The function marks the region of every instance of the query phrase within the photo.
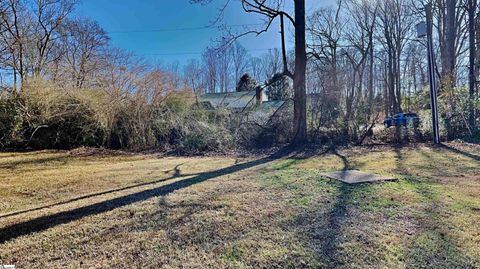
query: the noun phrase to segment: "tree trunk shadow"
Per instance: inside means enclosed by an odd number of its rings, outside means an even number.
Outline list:
[[[267,163],[286,156],[289,152],[281,151],[270,156],[256,160],[238,164],[225,168],[210,172],[200,173],[192,177],[171,183],[160,187],[131,194],[70,210],[36,218],[25,222],[19,223],[0,229],[0,244],[24,235],[43,231],[61,224],[65,224],[85,217],[102,213],[109,211],[138,202],[146,200],[154,197],[166,195],[172,192],[218,177],[233,173]],[[175,174],[178,178],[178,173]]]
[[[174,173],[172,176],[158,180],[141,183],[119,188],[88,194],[67,200],[47,205],[19,211],[4,214],[0,215],[0,219],[37,211],[44,209],[51,208],[56,206],[65,205],[74,202],[90,198],[101,196],[107,194],[109,194],[144,186],[152,185],[166,181],[181,177],[197,176],[199,174],[181,174],[179,167],[183,164],[179,164],[172,170]],[[167,173],[171,171],[166,171]]]
[[[480,155],[478,155],[465,151],[460,150],[453,147],[449,146],[445,144],[441,144],[440,147],[449,151],[456,154],[462,155],[469,158],[474,160],[476,161],[480,161]]]
[[[444,204],[441,197],[434,190],[429,187],[430,182],[424,182],[420,179],[416,178],[407,170],[403,160],[406,160],[399,148],[395,150],[397,165],[397,169],[407,176],[415,192],[421,196],[423,201],[419,212],[409,212],[410,218],[415,220],[417,228],[412,237],[406,237],[404,245],[404,257],[407,267],[420,268],[475,268],[474,262],[457,247],[454,242],[454,236],[456,232],[454,229],[445,230],[445,227],[449,227],[448,223],[443,219],[446,213],[448,215],[448,209],[442,210]],[[451,151],[460,154],[469,154],[465,156],[475,159],[475,155],[442,145]]]
[[[316,237],[320,242],[321,258],[324,259],[323,262],[328,268],[336,268],[343,264],[342,257],[342,253],[339,251],[344,225],[350,216],[348,211],[354,190],[359,185],[353,186],[339,181],[340,186],[334,203],[326,215],[326,220],[322,228],[322,232]],[[347,157],[339,153],[336,148],[332,148],[333,154],[339,157],[343,164],[342,170],[344,171],[352,169],[352,166]]]

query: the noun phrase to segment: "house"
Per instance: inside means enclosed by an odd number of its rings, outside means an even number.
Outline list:
[[[257,107],[261,105],[265,102],[268,102],[268,98],[263,89],[259,87],[255,90],[250,91],[234,92],[214,93],[210,93],[204,94],[199,97],[200,102],[208,103],[214,108],[223,108],[240,111],[248,108],[252,108]]]

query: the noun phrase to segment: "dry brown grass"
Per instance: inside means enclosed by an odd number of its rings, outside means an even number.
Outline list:
[[[0,263],[17,264],[19,268],[143,268],[319,268],[419,268],[478,268],[480,264],[480,161],[479,147],[451,144],[442,148],[420,147],[399,149],[386,147],[369,149],[361,148],[347,149],[315,156],[238,159],[234,157],[162,158],[152,155],[108,155],[71,154],[64,152],[0,153],[0,211],[3,215],[58,203],[54,206],[0,218]],[[321,178],[321,172],[350,168],[391,175],[399,179],[393,182],[352,186]],[[67,202],[82,195],[87,198]]]

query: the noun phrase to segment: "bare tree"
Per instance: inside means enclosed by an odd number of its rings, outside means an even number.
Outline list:
[[[476,65],[475,63],[477,50],[476,37],[476,20],[477,0],[468,0],[468,16],[469,50],[469,99],[470,103],[469,112],[469,123],[471,126],[471,128],[474,128],[476,124],[476,116],[474,104],[476,96]]]
[[[202,79],[203,71],[200,63],[198,60],[192,59],[193,60],[189,60],[188,64],[184,67],[184,77],[185,83],[196,94],[201,93],[202,85]]]
[[[232,47],[231,50],[233,63],[235,83],[239,83],[240,78],[245,72],[247,65],[247,50],[241,45],[237,42],[235,42]]]
[[[8,49],[8,45],[2,40],[0,40],[0,73],[1,71],[1,70],[7,68],[6,64],[5,64],[8,60],[9,56]],[[1,18],[7,17],[6,12],[7,14],[7,7],[6,2],[1,2],[0,5],[0,22],[3,20]],[[0,33],[0,37],[3,37],[6,33],[7,30],[2,26],[4,25],[0,23]],[[1,81],[0,82],[0,87],[3,83],[3,80]]]
[[[374,35],[376,30],[378,7],[379,7],[378,2],[366,0],[352,0],[347,2],[348,13],[353,19],[354,24],[351,31],[349,33],[349,41],[362,55],[362,63],[368,56],[368,71],[367,98],[369,105],[369,111],[372,111],[373,100],[374,96],[374,59],[375,57],[374,52],[375,42]]]
[[[204,64],[205,72],[205,80],[206,92],[212,93],[216,93],[218,85],[217,78],[218,65],[218,61],[215,50],[207,48],[207,49],[203,54],[202,56]]]
[[[24,7],[19,0],[10,0],[6,1],[2,1],[2,10],[0,21],[0,28],[4,30],[0,32],[3,46],[6,53],[2,59],[2,64],[8,68],[11,68],[13,79],[13,85],[15,89],[18,83],[17,78],[18,74],[20,77],[20,82],[22,83],[25,77],[26,70],[25,69],[25,48],[27,44],[25,33],[30,22],[27,15]]]
[[[339,83],[337,66],[339,62],[338,58],[341,47],[341,40],[344,36],[343,35],[345,24],[340,18],[341,2],[336,9],[330,8],[321,9],[315,12],[309,19],[308,34],[309,32],[309,42],[308,46],[309,50],[309,55],[314,58],[327,73],[329,78],[324,82],[327,100],[328,105],[333,108],[339,106],[341,91]]]
[[[263,77],[264,79],[268,79],[272,78],[275,74],[280,73],[282,69],[282,61],[281,57],[280,50],[275,48],[276,49],[269,49],[267,53],[263,55],[262,60]]]
[[[457,75],[458,69],[458,57],[466,51],[465,44],[467,37],[468,27],[466,23],[467,13],[466,4],[465,0],[436,0],[435,5],[437,23],[436,23],[438,34],[438,42],[440,50],[441,73],[442,89],[446,88],[453,89],[456,85],[458,79]]]
[[[240,37],[250,34],[254,34],[259,35],[269,30],[274,20],[278,18],[282,21],[281,26],[281,31],[284,36],[285,33],[284,28],[284,20],[288,19],[295,29],[295,73],[293,74],[287,69],[285,42],[282,41],[284,66],[284,74],[293,77],[295,93],[294,102],[294,136],[292,140],[292,145],[299,145],[304,144],[307,140],[306,102],[306,64],[307,60],[306,53],[306,43],[305,18],[306,14],[305,7],[305,0],[294,0],[294,8],[295,20],[290,14],[284,10],[284,0],[241,0],[242,7],[245,12],[260,15],[265,18],[265,24],[263,28],[259,30],[249,30],[230,38],[230,42],[235,40]],[[192,0],[193,3],[210,3],[212,0]],[[226,5],[231,2],[226,0]]]
[[[294,129],[295,133],[292,145],[301,145],[307,142],[307,129],[306,106],[306,67],[307,63],[306,46],[306,23],[305,0],[296,0],[295,3],[295,58],[294,87]]]
[[[256,81],[262,81],[266,80],[266,78],[263,74],[265,73],[262,63],[262,59],[258,57],[251,57],[248,64],[249,70],[253,77]]]
[[[74,81],[74,85],[80,88],[84,86],[86,81],[89,80],[92,82],[95,72],[100,69],[105,61],[104,57],[106,48],[109,42],[109,38],[106,33],[96,22],[85,19],[79,19],[81,20],[68,21],[63,28],[63,43],[64,55],[62,58],[66,64],[64,68],[70,71],[72,76],[68,76]]]
[[[379,39],[386,53],[387,75],[387,85],[388,89],[386,98],[389,102],[386,109],[392,113],[402,112],[402,98],[401,91],[402,87],[401,78],[401,59],[406,44],[410,36],[414,22],[409,14],[409,3],[404,0],[385,0],[380,4],[379,11],[379,16],[380,26],[382,30],[382,34]]]
[[[220,89],[221,92],[227,92],[230,90],[231,80],[230,76],[230,72],[232,65],[232,54],[230,53],[231,49],[231,47],[227,46],[222,46],[221,48],[216,50],[217,57],[218,61],[218,70]]]
[[[62,27],[68,16],[73,10],[75,4],[76,4],[75,0],[36,0],[36,5],[32,12],[36,22],[33,27],[35,39],[35,52],[31,63],[34,76],[39,76],[45,69],[47,65],[62,56],[61,51],[58,47],[61,36],[60,32]]]
[[[56,62],[63,56],[60,39],[62,37],[61,32],[67,18],[71,13],[76,2],[73,0],[7,0],[2,2],[2,7],[3,11],[0,15],[0,28],[5,30],[0,32],[0,39],[6,52],[8,52],[8,56],[2,57],[2,64],[7,66],[13,70],[13,76],[14,86],[18,85],[17,78],[17,74],[20,78],[21,85],[29,75],[34,76],[43,75],[46,71],[49,64]]]

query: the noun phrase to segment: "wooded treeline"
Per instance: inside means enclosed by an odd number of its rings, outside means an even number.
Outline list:
[[[197,59],[192,59],[182,67],[157,65],[130,53],[111,47],[107,33],[95,21],[74,16],[75,0],[0,0],[0,147],[69,147],[85,145],[140,149],[171,145],[201,144],[201,148],[234,147],[239,144],[238,132],[250,132],[244,128],[254,128],[257,136],[266,136],[277,142],[275,135],[294,136],[297,119],[288,118],[290,122],[280,121],[251,122],[248,117],[225,111],[211,111],[199,105],[194,95],[234,91],[238,81],[246,73],[263,85],[281,74],[293,78],[297,95],[300,81],[294,79],[299,51],[288,51],[284,39],[298,35],[298,30],[305,26],[306,42],[306,90],[306,103],[308,140],[315,142],[361,142],[372,133],[372,128],[386,116],[401,112],[418,112],[422,117],[421,139],[427,139],[430,131],[426,40],[416,37],[416,24],[425,20],[422,0],[339,0],[336,5],[311,11],[305,17],[305,23],[296,19],[292,8],[288,9],[283,0],[241,0],[244,11],[264,17],[266,24],[262,27],[235,32],[228,28],[221,44],[213,44]],[[434,0],[434,37],[442,130],[443,138],[478,138],[479,110],[478,86],[480,57],[480,18],[477,0]],[[259,34],[278,25],[283,37],[261,56],[251,56],[255,48],[245,49],[238,38],[247,34]],[[274,124],[280,124],[286,131],[280,133]],[[375,135],[382,138],[389,131],[381,131]],[[208,137],[218,133],[227,138]],[[276,130],[274,135],[265,134],[270,130]],[[291,113],[287,105],[283,113]]]
[[[307,14],[306,26],[307,42],[307,92],[314,101],[309,103],[311,113],[309,127],[314,129],[329,128],[338,128],[350,138],[356,137],[362,128],[386,116],[402,112],[415,112],[422,113],[425,121],[429,121],[428,76],[428,65],[426,45],[426,38],[417,38],[416,25],[425,20],[425,3],[431,3],[434,11],[433,25],[434,53],[436,57],[436,80],[438,80],[442,129],[444,137],[449,139],[478,135],[478,86],[480,59],[480,18],[477,0],[384,0],[380,1],[362,0],[338,0],[334,6],[319,9]],[[273,28],[273,21],[280,21],[280,32],[283,36],[294,35],[296,27],[292,11],[285,8],[289,1],[275,0],[264,1],[254,0],[243,0],[244,11],[262,16],[266,22],[264,27],[240,32],[228,32],[231,41],[247,34],[260,34]],[[275,63],[282,66],[280,73],[287,75],[295,73],[295,56],[293,52],[282,52],[278,49]],[[285,46],[279,40],[278,44],[285,50]],[[207,73],[207,77],[213,78],[212,73]],[[204,3],[209,0],[195,0]],[[221,86],[217,91],[225,90]],[[205,87],[211,91],[211,87]]]
[[[429,108],[427,87],[428,83],[428,62],[425,38],[417,38],[416,25],[425,19],[424,1],[402,0],[369,1],[365,0],[343,0],[335,7],[319,10],[310,17],[309,31],[310,37],[309,47],[311,71],[319,75],[309,75],[313,81],[309,90],[324,93],[331,98],[334,106],[338,106],[338,101],[343,102],[345,120],[349,121],[364,108],[372,117],[371,112],[380,109],[382,115],[390,115],[400,112],[419,112]],[[478,107],[478,66],[480,62],[480,56],[478,47],[480,40],[477,34],[480,24],[477,1],[473,0],[431,0],[434,12],[434,41],[436,60],[436,78],[440,83],[441,112],[444,125],[445,137],[454,138],[458,134],[473,133],[478,119],[475,107]],[[469,70],[473,70],[473,76],[469,76]]]

